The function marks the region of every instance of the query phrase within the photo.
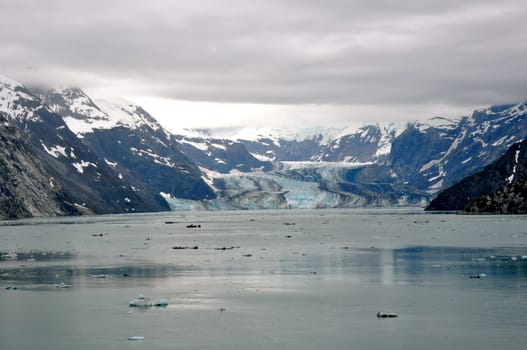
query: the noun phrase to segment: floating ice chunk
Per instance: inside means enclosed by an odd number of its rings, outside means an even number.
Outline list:
[[[60,288],[71,288],[74,287],[70,284],[66,284],[63,282],[58,283],[60,284],[55,284],[55,287]]]
[[[129,339],[127,340],[134,341],[143,340],[146,338],[143,336],[131,336],[127,338]]]
[[[139,294],[136,298],[129,303],[129,307],[164,307],[168,306],[168,302],[166,298],[158,299],[154,300],[153,302],[142,294]]]
[[[136,298],[129,303],[129,306],[132,307],[151,307],[152,305],[152,304],[149,299],[150,298],[144,298],[146,297],[142,294],[139,294]]]
[[[156,299],[153,303],[153,306],[160,307],[164,307],[168,306],[168,302],[167,299],[163,299],[165,298],[157,300]]]
[[[0,257],[5,260],[17,260],[18,258],[18,254],[13,252],[9,252],[1,255]]]

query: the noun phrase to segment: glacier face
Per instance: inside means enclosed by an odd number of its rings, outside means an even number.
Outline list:
[[[166,198],[174,210],[190,208],[208,210],[231,209],[301,209],[334,208],[381,207],[394,207],[424,206],[429,200],[429,196],[425,192],[415,193],[409,188],[398,187],[387,184],[364,184],[356,186],[345,179],[347,172],[360,169],[354,165],[320,163],[307,168],[294,166],[270,172],[233,173],[227,174],[213,173],[207,174],[212,180],[218,195],[215,199],[204,201],[185,201],[175,198]]]

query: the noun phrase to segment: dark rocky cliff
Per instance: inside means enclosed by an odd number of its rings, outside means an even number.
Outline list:
[[[527,212],[527,139],[511,146],[502,157],[488,165],[481,171],[467,178],[441,192],[429,205],[426,209],[430,211],[439,210],[462,210],[475,213],[506,213],[515,214]]]
[[[70,200],[59,182],[50,174],[46,171],[44,166],[39,160],[30,144],[26,142],[25,136],[0,113],[0,158],[0,218],[8,219],[37,216],[78,215],[79,211]]]

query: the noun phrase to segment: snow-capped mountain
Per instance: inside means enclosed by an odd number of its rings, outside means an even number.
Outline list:
[[[242,172],[265,171],[272,170],[273,166],[271,162],[259,160],[249,153],[243,144],[239,142],[231,140],[206,137],[175,135],[174,138],[179,144],[184,154],[194,161],[202,168],[207,170],[225,174],[235,171]]]
[[[390,165],[399,182],[408,183],[419,189],[425,189],[431,193],[435,193],[480,170],[486,165],[498,158],[514,143],[523,140],[527,135],[527,102],[512,105],[494,106],[474,111],[470,116],[454,120],[439,118],[432,119],[430,124],[416,123],[410,124],[403,133],[393,141],[389,161]]]
[[[243,130],[235,134],[232,138],[243,144],[255,157],[262,160],[279,161],[345,162],[352,163],[379,163],[386,159],[390,151],[391,143],[398,134],[400,130],[394,124],[376,125],[364,125],[358,129],[350,128],[341,129],[329,128],[309,129],[301,131],[297,130],[289,132],[270,130],[257,130],[253,131]]]
[[[143,109],[126,101],[119,101],[119,103],[102,100],[94,101],[79,88],[65,88],[67,89],[53,90],[32,89],[32,92],[45,102],[52,111],[62,116],[71,131],[75,133],[79,138],[83,138],[85,134],[92,133],[96,130],[107,130],[119,127],[131,129],[137,129],[143,127],[147,127],[156,131],[163,131],[161,125]]]
[[[119,104],[106,101],[94,101],[79,89],[66,89],[57,91],[38,91],[39,97],[51,107],[54,111],[62,116],[64,121],[83,143],[101,157],[108,166],[118,173],[119,178],[135,187],[148,186],[156,193],[194,200],[213,198],[214,193],[201,177],[201,172],[194,162],[183,154],[179,146],[155,119],[139,106],[124,102]]]
[[[7,78],[1,78],[0,83],[0,109],[11,123],[24,132],[35,153],[52,179],[52,184],[64,191],[74,207],[84,213],[112,213],[169,210],[162,194],[197,200],[214,197],[214,193],[202,178],[202,174],[196,164],[182,154],[172,137],[147,113],[138,106],[95,102],[78,89],[66,89],[58,91],[45,91],[37,89],[29,89]]]
[[[74,207],[80,212],[91,213],[113,213],[152,210],[163,210],[168,208],[163,199],[157,193],[157,197],[147,190],[141,191],[119,178],[118,173],[78,138],[68,127],[61,116],[55,113],[37,96],[21,85],[5,78],[0,78],[0,108],[9,122],[23,132],[32,148],[34,153],[42,164],[50,179],[46,182],[47,186],[62,191]]]

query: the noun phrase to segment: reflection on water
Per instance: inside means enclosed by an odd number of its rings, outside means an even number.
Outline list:
[[[31,251],[27,252],[21,251],[14,252],[10,251],[0,251],[0,261],[27,261],[31,262],[38,261],[47,261],[74,259],[75,255],[72,251],[40,251]]]
[[[76,284],[78,280],[93,279],[111,279],[114,283],[121,279],[155,279],[185,277],[190,274],[212,277],[242,275],[310,275],[341,277],[350,276],[354,278],[387,283],[395,283],[406,282],[419,283],[446,276],[485,277],[520,280],[527,278],[527,256],[524,248],[482,248],[417,246],[394,249],[364,248],[345,248],[334,249],[330,255],[324,254],[291,252],[276,259],[271,252],[251,259],[252,255],[243,261],[225,265],[179,266],[173,263],[167,264],[139,262],[114,266],[80,266],[75,262],[76,254],[69,251],[60,251],[0,252],[0,281],[21,286],[25,284],[44,284],[63,283]],[[218,255],[209,250],[209,259]]]
[[[23,289],[25,285],[47,285],[61,283],[76,285],[81,281],[85,281],[86,279],[99,280],[106,282],[110,281],[114,284],[120,280],[131,279],[158,279],[163,278],[176,277],[188,272],[188,270],[183,271],[173,266],[158,265],[142,266],[135,265],[103,268],[79,268],[74,265],[34,266],[22,265],[18,267],[8,268],[0,268],[0,282],[8,283],[12,286],[15,285]]]
[[[419,276],[423,279],[433,274],[450,274],[455,273],[470,277],[483,274],[487,277],[495,277],[515,279],[523,278],[527,278],[527,256],[524,248],[477,248],[435,247],[410,247],[401,249],[394,249],[393,254],[394,270],[396,275],[412,275]]]

